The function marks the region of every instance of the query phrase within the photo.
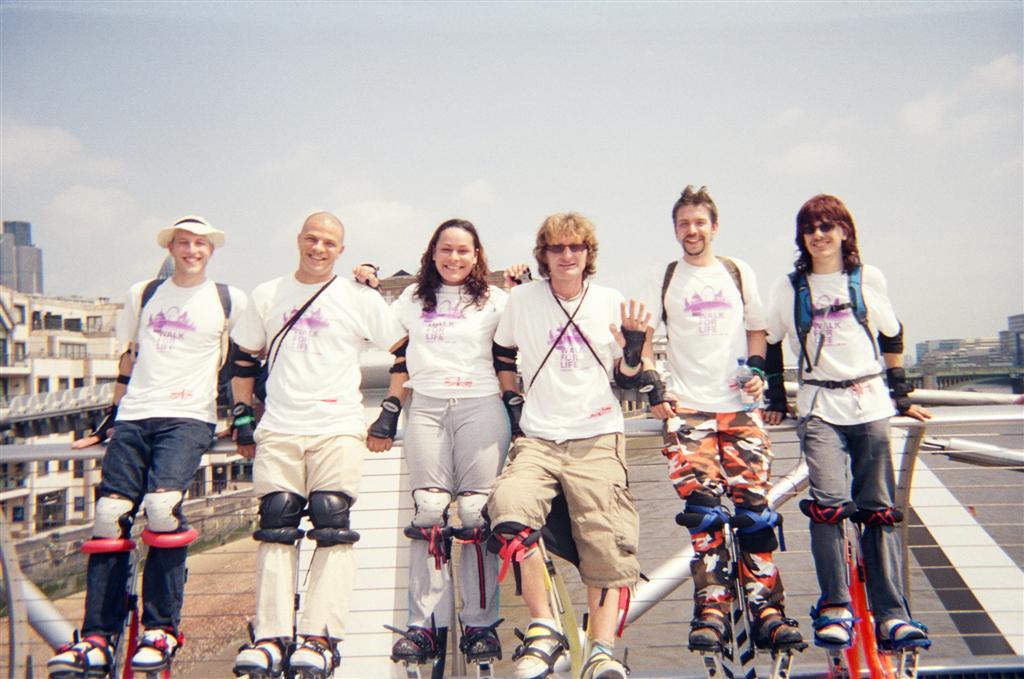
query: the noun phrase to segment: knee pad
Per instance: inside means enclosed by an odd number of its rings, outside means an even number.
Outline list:
[[[130,536],[131,527],[133,523],[134,503],[125,498],[103,495],[97,501],[95,507],[95,516],[93,532],[93,537],[104,538],[126,538]]]
[[[290,545],[294,544],[304,536],[304,531],[298,528],[306,501],[302,496],[292,493],[280,491],[266,494],[260,499],[259,516],[259,529],[253,533],[253,537],[258,541]]]
[[[418,528],[429,528],[435,526],[445,526],[447,522],[448,509],[452,499],[451,494],[447,491],[435,488],[418,488],[412,492],[415,508],[415,512],[411,525]]]
[[[484,493],[468,492],[459,495],[456,500],[459,518],[462,525],[462,531],[486,532],[489,526],[489,518],[486,511],[488,495]]]
[[[183,494],[179,491],[158,491],[145,494],[143,505],[147,519],[147,527],[154,533],[170,533],[177,532],[183,525],[184,519],[181,509]]]
[[[308,537],[316,541],[319,546],[325,547],[346,544],[353,544],[360,539],[359,534],[349,528],[349,515],[352,499],[344,493],[336,491],[315,491],[310,494],[309,503],[309,516],[314,529],[308,532]]]
[[[799,504],[799,509],[815,523],[834,524],[840,523],[845,519],[853,515],[856,510],[856,505],[851,501],[847,502],[835,507],[831,507],[819,504],[815,501],[811,499],[802,499]]]
[[[767,506],[758,511],[744,507],[737,507],[732,522],[737,531],[737,540],[741,550],[748,553],[761,553],[773,551],[781,546],[785,552],[784,539],[782,535],[782,516],[777,513]],[[779,533],[778,540],[774,530],[777,526]]]
[[[903,521],[903,515],[900,510],[892,507],[888,507],[881,510],[870,510],[858,509],[851,515],[851,520],[871,528],[882,526],[890,526]]]
[[[703,533],[715,533],[720,532],[730,519],[729,515],[721,505],[719,498],[709,498],[697,495],[692,493],[687,499],[682,513],[676,514],[676,524],[686,527],[692,536]]]
[[[488,543],[488,550],[500,556],[501,562],[498,577],[498,582],[503,582],[512,563],[521,561],[529,550],[542,536],[541,531],[516,522],[502,522],[493,527]],[[517,573],[517,594],[519,593],[518,580],[518,570]]]

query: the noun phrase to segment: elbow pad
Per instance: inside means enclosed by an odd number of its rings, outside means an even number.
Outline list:
[[[507,371],[516,372],[516,360],[518,352],[517,347],[505,347],[493,341],[492,350],[493,364],[496,372]],[[506,360],[501,359],[510,359],[510,361]]]
[[[641,373],[639,372],[633,375],[625,375],[621,370],[621,362],[614,367],[613,375],[616,385],[623,389],[630,389],[639,388],[641,383]]]
[[[259,356],[245,351],[236,344],[232,343],[229,357],[231,377],[246,378],[254,378],[258,377],[262,369],[261,362]]]
[[[654,370],[645,370],[639,376],[641,385],[639,391],[647,396],[650,405],[655,406],[665,402],[665,387],[658,372]]]
[[[902,354],[904,350],[903,327],[900,322],[898,331],[895,335],[890,337],[879,332],[877,338],[879,349],[882,353],[897,354]]]

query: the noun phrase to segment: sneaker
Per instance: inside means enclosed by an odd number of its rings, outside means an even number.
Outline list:
[[[581,670],[580,679],[626,679],[629,675],[629,668],[622,662],[613,657],[610,653],[602,649],[594,651]]]
[[[237,654],[233,668],[233,672],[236,676],[263,677],[273,678],[281,675],[284,662],[286,643],[279,639],[260,639],[251,644],[242,645]]]
[[[928,648],[931,644],[927,634],[927,627],[916,620],[905,620],[898,618],[891,618],[879,624],[877,634],[880,646],[884,649],[892,649],[899,650],[913,647]]]
[[[723,643],[729,640],[729,625],[725,614],[713,608],[706,608],[699,613],[697,617],[693,619],[688,639],[689,651],[705,651],[720,652],[723,647]]]
[[[812,611],[815,645],[826,647],[847,647],[851,644],[853,625],[855,620],[853,614],[846,605],[826,606]]]
[[[131,667],[134,672],[155,672],[165,669],[170,666],[172,660],[180,645],[179,638],[163,629],[146,629],[140,638],[136,651],[131,660]]]
[[[753,637],[757,648],[774,650],[801,649],[806,647],[795,619],[785,617],[783,611],[775,607],[766,607],[760,613],[753,626]]]
[[[85,677],[102,677],[108,675],[112,661],[112,650],[107,639],[99,635],[91,635],[72,643],[66,644],[60,647],[56,655],[47,662],[47,670],[51,679],[66,679]]]
[[[517,629],[514,634],[523,642],[516,650],[513,655],[516,679],[540,679],[551,674],[558,659],[569,647],[568,639],[555,628],[554,621],[532,621],[524,633]]]
[[[325,678],[331,675],[340,663],[340,654],[335,644],[322,637],[308,636],[294,649],[289,660],[289,667],[294,674],[302,679],[311,678]]]

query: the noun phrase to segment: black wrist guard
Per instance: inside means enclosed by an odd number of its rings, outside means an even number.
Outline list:
[[[238,444],[243,445],[254,445],[255,443],[253,435],[256,427],[256,423],[254,410],[252,406],[238,401],[232,408],[231,413],[233,417],[231,425],[231,429],[234,441]]]
[[[665,387],[658,372],[654,370],[645,370],[640,375],[640,381],[641,385],[638,390],[642,394],[647,396],[649,403],[652,407],[665,402]]]
[[[906,413],[910,408],[912,404],[909,398],[909,394],[913,392],[914,388],[907,380],[904,368],[890,368],[886,370],[886,380],[888,384],[890,395],[896,405],[897,411],[901,414]]]
[[[114,427],[118,408],[118,404],[111,404],[105,411],[105,416],[95,428],[90,435],[97,436],[101,442],[106,440],[110,435],[110,430]]]
[[[784,415],[788,412],[786,394],[784,385],[771,385],[764,393],[764,398],[766,403],[765,408],[766,411],[780,412]]]
[[[640,372],[629,375],[624,374],[621,369],[625,361],[618,362],[615,366],[613,373],[613,377],[616,385],[623,389],[637,389],[641,386],[640,377]]]
[[[381,403],[381,411],[378,417],[370,426],[368,430],[369,435],[381,439],[394,439],[397,434],[398,422],[402,407],[399,399],[394,396],[388,396]]]
[[[621,331],[625,339],[625,345],[623,348],[623,360],[627,366],[631,368],[639,366],[641,358],[641,353],[646,336],[646,331],[640,330],[627,330],[621,327]]]
[[[747,358],[746,364],[754,373],[762,378],[762,380],[766,380],[765,376],[766,374],[766,361],[764,357],[758,355],[754,355]]]
[[[522,395],[513,391],[504,391],[501,397],[506,409],[509,418],[511,434],[513,438],[525,435],[520,426],[520,422],[522,414],[524,399]]]

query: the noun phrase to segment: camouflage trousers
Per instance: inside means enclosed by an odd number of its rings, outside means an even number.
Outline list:
[[[772,457],[771,444],[758,411],[717,413],[678,409],[676,420],[668,420],[663,435],[663,455],[668,459],[669,477],[680,498],[695,500],[697,504],[715,504],[727,493],[735,506],[757,511],[766,508]],[[694,604],[696,617],[704,608],[713,607],[727,614],[732,596],[730,577],[730,558],[721,529],[690,534],[695,553],[691,566],[695,589]],[[739,577],[754,617],[767,607],[781,608],[784,598],[783,584],[770,551],[753,552],[738,549]]]

